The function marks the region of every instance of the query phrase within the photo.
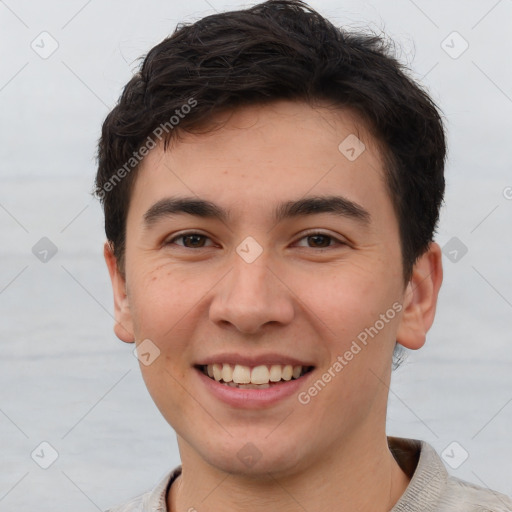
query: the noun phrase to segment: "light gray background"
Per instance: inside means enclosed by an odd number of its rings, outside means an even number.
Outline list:
[[[153,404],[143,384],[131,345],[122,344],[113,334],[111,289],[102,254],[103,233],[101,208],[90,194],[95,170],[94,154],[101,123],[138,64],[136,59],[173,31],[177,21],[193,21],[207,14],[249,4],[219,0],[162,1],[8,0],[0,3],[0,231],[2,235],[0,277],[1,352],[0,367],[0,511],[22,510],[87,512],[104,509],[149,488],[180,461],[174,435]],[[437,239],[442,246],[456,236],[469,250],[454,263],[444,256],[445,274],[436,320],[424,348],[413,353],[393,377],[388,418],[388,434],[428,440],[440,453],[455,440],[470,457],[451,474],[512,495],[512,335],[512,227],[512,164],[511,0],[445,1],[355,1],[323,0],[309,3],[336,22],[355,29],[367,25],[386,32],[400,44],[399,56],[428,88],[446,116],[450,150],[446,172],[447,192]],[[58,451],[58,459],[45,471],[30,456],[44,440]],[[31,248],[44,236],[57,245],[58,253],[45,264],[35,257]],[[57,51],[44,60],[31,47],[32,40],[41,47],[42,31],[47,31],[59,44]],[[452,465],[464,452],[457,445],[450,453]],[[459,58],[452,58],[464,45],[455,30],[470,46]],[[37,449],[39,463],[51,455],[44,448]]]

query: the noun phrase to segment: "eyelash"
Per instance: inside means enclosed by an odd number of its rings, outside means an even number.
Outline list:
[[[299,241],[309,237],[318,236],[318,235],[332,240],[336,242],[339,246],[345,246],[349,244],[329,234],[318,231],[311,231],[305,233],[302,237],[298,239]],[[183,239],[192,236],[198,236],[209,239],[208,236],[198,232],[191,231],[189,232],[185,232],[180,234],[165,242],[164,245],[173,245],[176,240]],[[321,252],[336,246],[331,245],[327,247],[316,248],[317,252]],[[185,249],[193,249],[195,248],[187,247],[177,244]],[[199,247],[195,249],[203,249],[207,247]]]

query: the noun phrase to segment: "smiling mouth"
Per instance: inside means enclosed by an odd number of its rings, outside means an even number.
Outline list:
[[[288,365],[262,365],[251,367],[237,364],[233,365],[225,363],[215,363],[217,364],[201,365],[196,367],[209,378],[227,386],[243,389],[263,389],[278,385],[288,381],[295,380],[300,378],[313,370],[314,366]]]

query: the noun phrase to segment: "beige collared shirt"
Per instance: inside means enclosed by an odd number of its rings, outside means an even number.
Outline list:
[[[390,512],[512,512],[512,499],[505,495],[464,481],[449,475],[441,459],[432,446],[423,441],[402,438],[388,437],[388,442],[390,449],[398,463],[405,473],[411,476],[411,480],[404,493]],[[122,505],[110,509],[106,512],[168,512],[166,505],[167,492],[173,482],[181,473],[180,465],[170,473],[152,490]]]

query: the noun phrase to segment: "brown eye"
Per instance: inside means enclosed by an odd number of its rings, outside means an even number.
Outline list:
[[[189,233],[183,233],[169,240],[165,245],[176,245],[181,246],[185,248],[189,248],[193,249],[206,247],[205,242],[209,238],[203,234],[191,232]],[[176,243],[177,240],[182,240],[184,243]]]
[[[336,238],[331,235],[321,232],[311,232],[304,235],[299,241],[303,240],[307,240],[307,248],[317,249],[321,250],[324,249],[333,248],[339,246],[348,245],[344,242]],[[305,247],[303,244],[301,247]]]
[[[332,239],[333,238],[326,235],[321,234],[317,234],[315,235],[310,235],[306,237],[310,240],[313,240],[313,244],[315,248],[324,248],[329,246]]]
[[[195,235],[187,235],[182,237],[184,241],[187,240],[190,242],[190,246],[193,247],[203,247],[204,245],[204,239],[205,237],[201,235],[193,234]],[[183,244],[188,247],[187,242]]]

